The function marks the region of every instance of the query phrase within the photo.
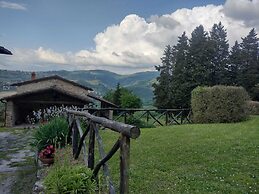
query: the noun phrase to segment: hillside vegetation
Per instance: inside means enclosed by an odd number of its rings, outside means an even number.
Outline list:
[[[151,104],[153,97],[153,92],[152,83],[156,80],[154,79],[158,76],[158,72],[143,72],[127,75],[120,75],[112,72],[101,70],[92,70],[88,71],[58,71],[40,72],[36,72],[38,78],[53,75],[58,75],[67,79],[74,81],[78,83],[92,88],[101,95],[104,95],[107,91],[116,87],[117,83],[121,83],[121,86],[125,87],[133,91],[133,93],[139,96],[145,104]],[[0,90],[3,90],[3,85],[28,80],[30,80],[31,76],[31,72],[14,71],[0,70]]]

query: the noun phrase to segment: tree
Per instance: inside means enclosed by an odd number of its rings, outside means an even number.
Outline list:
[[[233,47],[231,49],[229,57],[228,73],[227,80],[227,85],[241,85],[240,82],[239,78],[240,76],[240,72],[242,61],[241,50],[240,45],[236,40],[235,43]]]
[[[221,23],[214,24],[209,34],[204,29],[202,25],[196,27],[192,33],[189,40],[184,32],[178,39],[178,43],[172,47],[170,45],[166,46],[163,56],[161,59],[162,65],[156,66],[156,70],[160,72],[157,82],[153,84],[154,90],[155,101],[154,105],[159,108],[175,108],[190,107],[191,91],[198,86],[231,85],[240,85],[244,87],[254,100],[259,100],[259,56],[258,39],[254,29],[252,29],[246,37],[242,39],[241,45],[236,42],[229,54],[229,47],[226,30]]]
[[[124,92],[121,97],[121,107],[126,108],[140,108],[142,107],[142,103],[140,98],[139,97],[135,95],[131,92],[127,90],[126,91],[128,92]]]
[[[211,31],[210,32],[210,43],[212,48],[211,65],[212,68],[210,74],[211,81],[211,85],[227,84],[227,75],[228,71],[227,70],[228,66],[227,66],[229,51],[228,52],[229,46],[227,38],[227,33],[225,28],[224,30],[224,27],[220,21],[219,24],[214,24]]]
[[[157,82],[153,84],[154,90],[154,103],[156,107],[161,108],[170,108],[171,106],[171,101],[172,97],[171,93],[172,91],[171,86],[172,80],[171,82],[172,77],[173,67],[173,61],[172,53],[173,53],[172,49],[170,45],[167,45],[164,52],[162,59],[161,57],[162,65],[156,66],[155,65],[156,70],[160,72],[160,74],[157,78]]]
[[[142,102],[140,98],[134,94],[133,93],[133,92],[123,87],[120,87],[120,84],[117,84],[117,86],[115,90],[112,90],[108,91],[104,97],[104,99],[108,100],[121,107],[122,108],[141,108],[142,106]]]
[[[185,91],[189,91],[188,84],[189,86],[188,78],[187,59],[189,47],[188,37],[187,37],[185,32],[179,37],[178,38],[178,43],[173,47],[174,53],[172,57],[174,58],[173,61],[174,61],[173,68],[174,69],[172,77],[172,98],[171,100],[172,104],[172,108],[179,108],[188,107],[189,105],[188,100],[189,102],[189,96],[187,92]]]
[[[255,93],[255,87],[259,82],[259,51],[258,44],[259,38],[258,40],[257,35],[254,28],[253,28],[245,38],[242,38],[242,41],[240,45],[241,49],[241,54],[242,60],[241,69],[240,84],[247,90],[251,97],[255,100],[259,100],[259,94]]]
[[[197,27],[196,27],[192,33],[191,35],[190,44],[187,62],[188,64],[188,74],[191,82],[190,83],[190,88],[191,90],[198,86],[211,85],[213,85],[213,81],[211,79],[211,73],[213,72],[213,68],[212,64],[210,60],[212,57],[212,47],[210,44],[208,34],[204,29],[205,28],[201,25]],[[189,94],[192,91],[188,91]]]
[[[114,103],[119,106],[121,106],[121,90],[120,83],[117,83],[116,90],[114,91],[113,98],[113,103]]]
[[[113,94],[114,96],[114,91],[113,90],[109,90],[103,97],[105,99],[115,104],[114,101]]]

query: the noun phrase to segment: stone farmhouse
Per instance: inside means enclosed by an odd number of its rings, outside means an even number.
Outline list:
[[[5,103],[5,127],[13,127],[20,124],[26,123],[26,116],[31,114],[34,110],[44,109],[53,106],[71,106],[73,105],[82,108],[87,106],[88,107],[98,106],[102,108],[117,107],[116,105],[100,97],[96,96],[91,88],[83,86],[75,82],[68,80],[56,75],[42,78],[36,79],[36,74],[32,73],[31,80],[13,84],[10,86],[16,86],[16,91],[0,92],[0,98],[1,102]]]

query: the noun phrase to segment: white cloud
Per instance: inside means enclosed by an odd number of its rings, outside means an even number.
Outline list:
[[[15,3],[4,1],[0,1],[0,7],[3,8],[11,9],[18,10],[27,10],[26,6],[21,4]]]
[[[38,59],[44,62],[48,63],[65,64],[67,63],[66,59],[64,58],[66,57],[59,53],[57,53],[55,52],[50,49],[45,50],[43,47],[38,48],[35,52],[35,53]]]
[[[194,28],[201,24],[208,32],[215,23],[221,22],[227,30],[230,44],[233,44],[235,40],[240,40],[240,38],[246,36],[251,28],[252,23],[259,24],[259,11],[258,0],[248,1],[250,0],[227,0],[225,4],[217,6],[213,5],[202,6],[191,9],[179,9],[172,13],[160,16],[156,15],[150,16],[150,18],[146,19],[134,14],[127,15],[119,24],[108,26],[104,31],[97,34],[94,39],[95,43],[95,48],[91,50],[81,50],[75,53],[59,53],[50,49],[46,49],[41,47],[36,50],[24,51],[22,52],[17,50],[12,57],[8,57],[7,63],[11,62],[25,65],[32,64],[37,64],[43,69],[48,70],[51,64],[55,64],[55,69],[103,69],[115,71],[121,73],[127,73],[148,70],[154,70],[154,65],[160,64],[160,59],[166,44],[175,45],[178,37],[185,31],[189,37]],[[241,7],[240,3],[243,3]]]
[[[229,0],[225,3],[224,7],[224,11],[225,15],[234,19],[236,19],[244,22],[244,25],[246,25],[250,27],[259,27],[259,0]]]

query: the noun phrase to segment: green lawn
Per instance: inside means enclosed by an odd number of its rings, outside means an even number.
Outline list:
[[[141,136],[136,140],[131,140],[130,193],[221,193],[259,193],[259,117],[253,117],[245,122],[233,124],[198,124],[141,129]],[[119,160],[118,154],[108,163],[112,172],[114,181],[118,184],[119,170]],[[107,131],[102,131],[103,140],[107,145],[106,150],[110,149],[118,135],[113,132]]]

